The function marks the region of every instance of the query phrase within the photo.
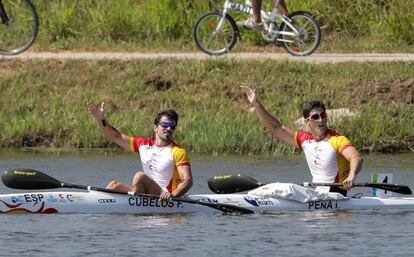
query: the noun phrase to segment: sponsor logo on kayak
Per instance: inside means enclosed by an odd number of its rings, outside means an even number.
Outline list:
[[[338,201],[334,201],[328,200],[329,201],[324,201],[320,200],[322,201],[312,201],[308,202],[308,209],[311,210],[322,210],[337,209],[339,208],[338,203]]]
[[[162,200],[156,198],[140,197],[130,197],[128,201],[130,206],[145,207],[153,207],[172,208],[183,208],[182,202],[180,201],[160,201]]]
[[[202,197],[204,198],[199,199],[200,201],[205,202],[216,204],[218,203],[218,200],[217,199],[213,199],[206,197]]]
[[[66,197],[67,200],[71,202],[75,201],[74,200],[74,199],[73,195],[69,194],[67,194]]]
[[[51,195],[46,198],[47,202],[58,202],[58,199],[54,197],[52,196],[54,195]]]
[[[25,194],[24,197],[27,203],[28,202],[35,202],[35,204],[39,202],[44,198],[43,194]]]
[[[11,201],[14,203],[34,203],[35,206],[38,202],[41,202],[44,197],[43,194],[25,194],[23,195],[13,196],[11,197]]]
[[[48,196],[46,200],[49,202],[71,202],[78,201],[82,200],[82,197],[80,196],[69,194],[64,194],[60,193],[57,195],[52,195]]]
[[[59,194],[59,200],[57,201],[62,202],[67,202],[66,198],[65,198],[64,194]]]
[[[23,196],[21,195],[17,196],[13,196],[11,197],[11,201],[14,203],[24,203],[25,201]]]
[[[116,199],[98,199],[98,203],[116,203]]]
[[[247,197],[244,197],[244,200],[250,204],[257,207],[262,206],[266,206],[273,205],[273,202],[267,198],[257,198],[249,196],[245,196]]]

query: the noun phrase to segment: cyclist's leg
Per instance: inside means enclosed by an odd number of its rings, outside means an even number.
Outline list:
[[[261,17],[261,12],[262,0],[252,0],[253,17],[253,18],[257,24],[260,24],[262,22]]]
[[[279,3],[278,9],[281,14],[287,16],[289,13],[286,5],[285,0],[280,0]],[[274,0],[275,3],[276,0]]]
[[[246,20],[237,22],[237,26],[247,29],[254,30],[263,30],[264,26],[261,19],[261,12],[262,0],[251,0],[253,12],[253,16]]]

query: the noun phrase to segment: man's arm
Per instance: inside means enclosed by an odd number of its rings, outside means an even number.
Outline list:
[[[246,94],[250,103],[255,109],[258,116],[261,121],[269,131],[282,141],[288,144],[295,146],[294,134],[295,132],[293,130],[283,126],[276,118],[269,113],[257,99],[255,89],[250,89],[252,88],[245,86],[241,87]]]
[[[99,107],[89,100],[87,104],[88,110],[88,111],[97,121],[104,135],[109,141],[117,144],[126,150],[130,151],[130,137],[127,136],[119,132],[119,131],[109,124],[103,113],[103,107],[104,103],[102,102],[100,107]]]
[[[343,182],[345,189],[353,188],[353,184],[356,178],[361,169],[363,164],[363,160],[360,156],[359,152],[357,151],[355,147],[351,146],[349,146],[342,151],[342,155],[350,162],[350,171],[348,176]]]
[[[171,194],[177,197],[180,197],[187,193],[190,188],[192,187],[193,183],[191,168],[189,165],[185,165],[181,166],[178,166],[177,168],[181,181],[177,187]]]

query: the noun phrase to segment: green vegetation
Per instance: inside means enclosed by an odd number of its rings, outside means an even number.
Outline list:
[[[216,154],[223,153],[258,154],[269,154],[292,153],[293,149],[273,139],[263,128],[255,114],[251,112],[246,100],[239,87],[243,85],[255,85],[263,104],[285,124],[293,127],[293,121],[299,118],[303,104],[309,100],[320,99],[330,108],[349,108],[360,113],[349,120],[338,121],[330,125],[350,138],[356,147],[364,151],[409,151],[414,149],[414,63],[371,63],[313,64],[294,62],[274,62],[222,60],[192,61],[165,60],[119,61],[49,61],[27,62],[10,59],[0,62],[0,147],[45,146],[60,148],[82,148],[113,147],[103,137],[94,119],[86,111],[86,100],[105,101],[106,116],[114,126],[124,133],[130,135],[151,136],[153,118],[162,109],[175,108],[181,116],[177,133],[177,141],[192,152]]]
[[[121,51],[196,51],[192,36],[192,29],[199,16],[210,10],[208,0],[189,1],[185,0],[74,0],[70,1],[60,0],[35,0],[35,4],[40,17],[40,34],[31,50],[98,50],[109,49]],[[414,0],[356,0],[352,1],[342,0],[289,0],[287,3],[291,12],[298,10],[306,10],[316,15],[322,27],[323,37],[319,52],[413,52],[414,36]],[[263,49],[263,43],[259,34],[251,33],[243,33],[243,43],[236,46],[235,51],[258,46]],[[245,19],[235,14],[236,19]],[[270,1],[263,1],[270,7]]]

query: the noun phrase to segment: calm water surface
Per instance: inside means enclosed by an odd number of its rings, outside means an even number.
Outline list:
[[[414,211],[342,211],[340,212],[288,212],[276,214],[260,214],[236,216],[219,214],[215,215],[198,214],[184,215],[151,215],[146,216],[134,215],[0,215],[0,256],[180,256],[352,256],[412,256],[414,249]],[[63,181],[86,185],[103,186],[112,178],[129,183],[134,171],[140,169],[140,162],[134,155],[119,153],[100,153],[53,154],[0,150],[0,170],[15,168],[31,168],[40,170]],[[310,180],[310,176],[303,156],[283,157],[226,157],[192,156],[191,160],[195,182],[190,193],[205,193],[209,192],[206,182],[209,177],[221,174],[238,173],[252,176],[263,182],[301,182]],[[393,173],[395,183],[404,183],[414,188],[414,153],[401,155],[374,155],[364,156],[365,162],[364,169],[358,178],[359,182],[368,181],[371,173]],[[0,193],[18,192],[0,185]],[[353,189],[352,194],[359,192],[369,194],[368,189]]]

